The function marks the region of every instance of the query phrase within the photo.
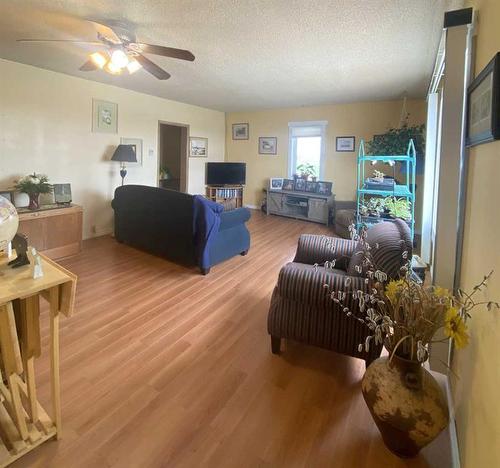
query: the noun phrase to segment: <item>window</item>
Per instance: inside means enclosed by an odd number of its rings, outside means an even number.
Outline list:
[[[318,122],[289,122],[289,154],[288,175],[291,179],[295,173],[300,173],[303,166],[312,166],[315,176],[323,180],[324,168],[325,138],[326,121]]]

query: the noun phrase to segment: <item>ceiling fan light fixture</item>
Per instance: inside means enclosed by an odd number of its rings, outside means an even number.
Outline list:
[[[133,59],[132,60],[131,59],[127,65],[127,68],[130,74],[132,74],[136,72],[140,69],[142,68],[142,66],[137,60]]]
[[[112,52],[111,57],[111,62],[114,66],[119,68],[123,68],[127,66],[129,62],[129,59],[127,55],[123,50],[119,49],[116,49]]]
[[[111,74],[116,75],[120,75],[122,71],[122,68],[115,65],[112,61],[113,60],[109,60],[106,65],[105,68],[106,71]]]
[[[89,58],[97,67],[101,69],[105,66],[108,61],[108,59],[104,53],[100,52],[97,52],[90,54]]]

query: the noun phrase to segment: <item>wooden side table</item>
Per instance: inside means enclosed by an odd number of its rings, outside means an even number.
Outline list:
[[[14,270],[7,266],[8,259],[3,255],[0,259],[0,348],[4,374],[0,379],[0,467],[6,466],[47,440],[61,437],[61,417],[59,371],[59,323],[60,313],[69,316],[73,314],[77,276],[42,255],[43,278],[32,279],[32,267],[28,265]],[[48,301],[50,318],[50,354],[52,411],[50,417],[37,400],[34,364],[36,359],[41,355],[40,326],[39,322],[40,310],[40,297]]]

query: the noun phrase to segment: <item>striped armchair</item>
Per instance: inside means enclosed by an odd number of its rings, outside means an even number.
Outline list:
[[[331,290],[346,292],[356,290],[366,290],[365,278],[358,276],[354,268],[360,256],[356,253],[357,241],[313,235],[302,235],[299,239],[297,250],[294,261],[285,265],[280,271],[277,284],[272,295],[268,319],[268,331],[271,336],[271,345],[273,354],[279,354],[283,338],[328,349],[365,360],[367,365],[381,354],[382,345],[372,344],[368,352],[358,350],[358,345],[364,342],[368,334],[368,328],[358,321],[346,316],[342,309],[346,306],[355,314],[363,315],[359,310],[357,302],[348,293],[343,306],[332,301],[324,285],[328,285]],[[412,254],[412,244],[410,231],[406,223],[401,220],[379,223],[368,230],[367,240],[371,247],[378,243],[378,248],[371,251],[377,265],[391,278],[397,278],[404,263],[403,252],[407,250],[409,259]],[[327,269],[322,266],[314,267],[314,264],[322,265],[327,261],[335,260],[335,269]]]

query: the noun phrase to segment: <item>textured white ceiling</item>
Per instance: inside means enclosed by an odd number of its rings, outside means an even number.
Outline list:
[[[463,0],[137,0],[0,0],[0,57],[7,59],[167,98],[220,110],[228,111],[400,98],[405,91],[409,97],[424,97],[441,33],[444,11],[462,7]],[[113,77],[101,71],[81,73],[78,68],[94,48],[80,45],[15,43],[19,38],[65,38],[95,40],[96,34],[93,26],[84,19],[124,20],[135,30],[139,41],[188,49],[195,53],[196,59],[193,63],[149,55],[151,59],[171,73],[172,79],[159,81],[143,71],[131,76]]]

